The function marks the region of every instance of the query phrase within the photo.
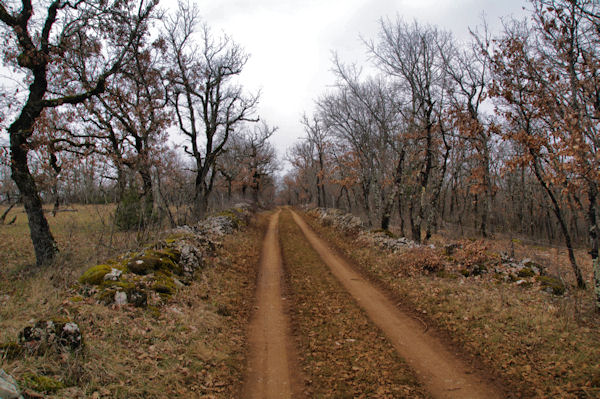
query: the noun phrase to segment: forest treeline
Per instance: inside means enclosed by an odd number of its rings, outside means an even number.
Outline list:
[[[525,19],[503,18],[501,32],[492,34],[484,22],[471,32],[470,40],[461,43],[440,27],[397,19],[381,18],[379,33],[375,39],[362,39],[370,60],[368,65],[346,64],[334,55],[333,66],[337,79],[335,86],[316,99],[315,112],[303,117],[306,136],[289,151],[288,157],[294,168],[283,178],[282,199],[289,204],[312,202],[321,206],[341,208],[363,215],[374,227],[388,229],[392,218],[397,219],[401,232],[418,242],[425,242],[440,228],[456,228],[486,236],[500,232],[565,242],[579,288],[586,285],[573,251],[575,245],[586,245],[594,263],[596,289],[600,299],[600,267],[598,260],[600,205],[599,191],[600,177],[600,8],[597,2],[589,0],[531,0],[527,8],[529,14]]]
[[[33,2],[29,0],[0,1],[0,16],[4,66],[17,84],[7,83],[1,92],[2,109],[0,119],[10,141],[1,150],[0,195],[7,204],[23,203],[27,215],[37,264],[50,264],[58,250],[42,207],[43,203],[54,204],[54,211],[64,202],[97,203],[116,203],[115,223],[123,229],[144,227],[163,219],[174,225],[193,222],[207,213],[211,201],[221,206],[242,199],[257,203],[274,199],[274,173],[278,167],[276,152],[268,140],[277,129],[260,120],[257,110],[259,94],[244,90],[239,78],[249,55],[227,35],[215,35],[201,18],[199,8],[192,3],[180,2],[175,10],[160,10],[157,0],[94,0]],[[179,138],[180,145],[174,145],[169,135]]]
[[[368,65],[346,64],[334,56],[337,85],[316,100],[316,111],[302,118],[307,136],[292,147],[287,157],[292,167],[279,186],[280,201],[291,204],[311,202],[361,213],[373,225],[387,230],[395,218],[404,234],[425,243],[438,229],[452,227],[485,235],[506,232],[565,242],[578,286],[586,286],[573,252],[574,245],[586,245],[594,263],[596,289],[600,298],[600,266],[598,260],[600,205],[600,123],[600,8],[594,0],[530,0],[526,19],[505,18],[500,33],[491,33],[484,23],[471,32],[470,41],[460,42],[441,28],[400,19],[381,19],[378,37],[362,39],[370,60]],[[175,10],[162,10],[156,0],[13,1],[0,2],[3,61],[15,84],[6,83],[0,93],[0,122],[9,139],[1,151],[0,194],[5,203],[23,202],[38,265],[53,261],[58,249],[42,208],[43,203],[80,202],[116,202],[115,222],[122,228],[143,227],[163,218],[174,225],[203,217],[210,207],[247,198],[255,203],[274,200],[277,158],[269,139],[277,129],[258,118],[259,93],[245,91],[239,78],[249,56],[230,36],[213,34],[195,4],[181,2]],[[170,134],[183,140],[180,146],[173,146]]]

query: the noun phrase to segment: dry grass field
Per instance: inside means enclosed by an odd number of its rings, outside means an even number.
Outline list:
[[[16,224],[0,226],[0,256],[3,260],[0,269],[0,344],[14,342],[22,329],[37,320],[66,319],[77,322],[83,334],[84,348],[75,353],[58,353],[51,351],[37,355],[0,356],[0,368],[13,375],[28,397],[85,398],[146,398],[183,397],[230,398],[236,396],[242,379],[245,354],[245,330],[254,294],[255,266],[258,260],[264,225],[256,223],[229,237],[215,256],[207,260],[208,267],[188,286],[182,288],[161,308],[136,308],[131,306],[101,305],[92,298],[81,297],[73,287],[84,270],[107,259],[157,239],[158,233],[117,232],[111,226],[112,206],[73,206],[73,212],[59,212],[56,217],[49,216],[50,225],[61,251],[55,264],[40,269],[36,269],[25,216],[18,208]]]

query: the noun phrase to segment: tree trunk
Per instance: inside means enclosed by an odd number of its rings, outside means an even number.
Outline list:
[[[485,142],[484,159],[484,163],[483,167],[484,171],[483,181],[484,185],[484,192],[483,199],[484,203],[482,207],[480,230],[481,235],[484,237],[488,237],[488,219],[491,213],[492,191],[491,184],[489,156],[489,150]]]
[[[557,201],[554,194],[541,175],[535,154],[532,150],[530,152],[534,159],[533,164],[534,173],[538,181],[542,186],[551,200],[553,207],[554,214],[558,220],[568,251],[568,254],[573,271],[576,278],[578,288],[584,289],[586,285],[583,279],[581,271],[576,261],[574,254],[571,237],[565,222],[560,206]]]
[[[420,234],[421,236],[421,231],[419,226],[415,223],[414,208],[414,203],[415,199],[413,198],[410,203],[409,210],[409,218],[412,236],[413,240],[418,243],[419,243],[421,239]]]
[[[127,183],[125,173],[121,164],[117,163],[116,162],[117,176],[117,183],[116,202],[118,203],[122,202],[124,196],[127,188]]]
[[[595,292],[595,296],[596,312],[600,313],[600,257],[599,259],[597,255],[593,262],[594,282]]]
[[[194,217],[199,220],[205,217],[207,213],[208,209],[208,196],[209,194],[205,188],[203,184],[195,184],[195,192],[193,208],[192,209]]]
[[[254,205],[257,209],[258,208],[259,202],[260,180],[260,175],[256,170],[253,176],[253,199]]]
[[[56,243],[51,233],[43,211],[42,204],[35,182],[28,167],[27,155],[29,150],[27,141],[33,133],[35,120],[40,116],[43,110],[41,102],[47,90],[46,64],[42,63],[32,69],[34,79],[29,88],[29,96],[18,117],[8,128],[10,140],[11,162],[11,176],[18,188],[27,214],[31,237],[36,258],[36,265],[49,264],[55,257],[58,251]]]
[[[11,132],[11,175],[17,186],[20,192],[27,216],[37,265],[43,265],[52,262],[58,252],[58,248],[49,228],[35,182],[29,170],[27,162],[27,150],[16,133]]]
[[[317,191],[318,201],[322,204],[318,206],[321,206],[327,208],[328,204],[327,205],[324,177],[325,176],[324,167],[323,153],[320,149],[318,154],[319,160],[319,171],[317,174]]]
[[[432,198],[433,196],[433,203],[430,210],[429,214],[429,218],[426,231],[425,240],[426,241],[430,239],[432,234],[433,233],[437,232],[438,223],[438,219],[441,212],[439,211],[440,205],[440,200],[442,188],[444,183],[445,177],[447,170],[447,163],[450,153],[451,148],[446,144],[446,150],[444,155],[440,177],[433,191]]]
[[[351,213],[352,213],[352,206],[351,199],[349,193],[349,192],[346,186],[343,186],[344,192],[345,190],[346,199],[348,203],[348,212]]]
[[[363,182],[362,185],[362,191],[364,207],[364,211],[366,212],[367,218],[370,227],[372,225],[371,214],[371,210],[369,198],[370,196],[370,183],[367,183]]]
[[[320,185],[321,185],[321,182],[320,177],[318,172],[316,175],[316,182],[317,202],[317,207],[320,208],[324,207],[324,205],[322,201]]]
[[[405,219],[402,205],[403,203],[402,193],[399,193],[398,198],[398,213],[400,220],[400,228],[401,234],[402,236],[406,236],[405,231]]]
[[[427,126],[425,163],[419,177],[420,188],[419,199],[419,206],[417,212],[417,216],[413,230],[413,238],[417,243],[421,242],[423,224],[425,221],[425,214],[427,207],[427,189],[433,163],[433,155],[432,148],[433,144],[432,129],[432,125]]]
[[[589,204],[588,209],[587,216],[589,227],[588,231],[590,243],[590,254],[592,259],[595,295],[596,311],[600,313],[600,260],[599,256],[600,232],[599,220],[598,197],[598,188],[596,184],[590,183],[588,191]]]
[[[391,217],[395,202],[401,188],[403,167],[405,153],[403,149],[399,155],[399,156],[394,174],[394,179],[391,191],[385,200],[383,208],[381,223],[381,229],[388,230],[389,228]]]
[[[54,206],[52,212],[52,216],[55,217],[59,210],[60,204],[60,200],[58,194],[55,195],[55,199]]]
[[[142,181],[142,194],[143,216],[143,220],[144,224],[149,222],[153,212],[154,206],[154,197],[152,180],[151,176],[150,171],[143,167],[139,171]]]

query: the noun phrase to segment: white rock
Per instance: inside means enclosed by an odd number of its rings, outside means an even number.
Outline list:
[[[127,295],[125,292],[121,291],[117,291],[115,294],[114,301],[115,299],[115,304],[119,305],[123,305],[127,304]]]
[[[118,281],[121,275],[122,275],[122,271],[118,269],[114,268],[112,268],[111,271],[104,276],[104,280],[107,281]]]
[[[177,307],[171,306],[173,307],[168,308],[169,311],[176,314],[181,315],[184,313],[179,309]]]
[[[72,322],[69,322],[64,325],[63,330],[64,331],[68,333],[75,333],[79,332],[79,328],[77,324]]]
[[[175,278],[173,280],[175,285],[179,287],[183,287],[186,285],[184,284],[179,280]]]
[[[0,398],[5,399],[20,399],[24,398],[21,395],[16,382],[13,377],[7,374],[4,370],[0,369]]]

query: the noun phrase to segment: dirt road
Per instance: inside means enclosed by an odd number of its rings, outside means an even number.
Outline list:
[[[255,399],[285,399],[292,398],[294,389],[293,380],[290,369],[292,363],[290,359],[291,347],[288,321],[285,315],[282,297],[282,265],[279,246],[278,231],[279,211],[271,217],[264,242],[257,287],[256,310],[249,329],[249,345],[250,349],[246,383],[242,393],[242,398]]]
[[[282,221],[282,242],[285,259],[281,259],[278,224],[281,210],[272,216],[265,238],[257,287],[256,312],[251,322],[249,333],[250,353],[246,383],[242,393],[244,398],[294,398],[302,396],[298,375],[300,359],[306,376],[305,383],[326,386],[319,395],[323,397],[362,396],[388,398],[397,397],[400,391],[412,392],[419,397],[450,398],[503,398],[503,393],[487,379],[483,378],[433,336],[423,331],[423,326],[401,310],[380,290],[354,270],[347,262],[333,252],[296,213],[284,214]],[[287,315],[282,297],[283,263],[287,272],[290,294],[294,299]],[[292,337],[289,317],[294,317],[295,333],[300,335]],[[392,377],[403,373],[405,381],[394,381]],[[291,342],[296,342],[301,350],[297,355]],[[344,351],[344,345],[351,345],[352,350]],[[411,373],[416,379],[414,384],[410,383]],[[340,377],[340,383],[331,380]]]
[[[328,247],[297,214],[293,212],[294,219],[312,246],[346,289],[366,312],[369,317],[383,332],[399,353],[415,371],[427,390],[436,398],[478,398],[487,399],[503,397],[502,393],[488,382],[478,377],[476,371],[471,369],[454,355],[439,341],[430,335],[423,333],[422,325],[403,312],[378,289],[356,272],[349,264],[334,253]]]

